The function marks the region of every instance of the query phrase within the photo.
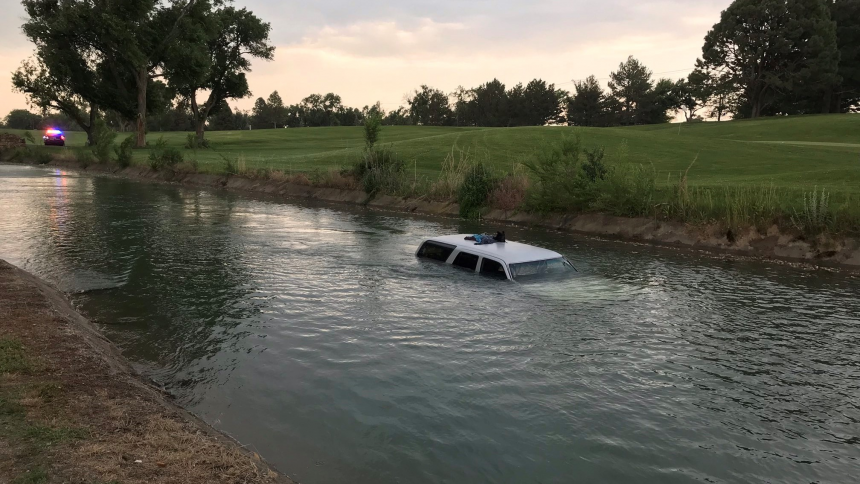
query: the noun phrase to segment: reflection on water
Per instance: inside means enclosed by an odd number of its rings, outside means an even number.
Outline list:
[[[100,325],[140,369],[166,386],[197,414],[240,439],[303,482],[846,482],[858,474],[860,370],[858,281],[840,274],[799,272],[768,265],[726,262],[640,247],[586,241],[566,234],[508,228],[509,237],[562,252],[581,270],[575,277],[551,283],[518,284],[488,279],[413,257],[421,238],[442,233],[477,233],[495,228],[298,204],[280,204],[225,194],[84,177],[29,168],[0,166],[0,256],[59,284]]]

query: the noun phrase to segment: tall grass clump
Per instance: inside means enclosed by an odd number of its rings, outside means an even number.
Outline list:
[[[114,151],[116,156],[116,162],[121,168],[125,168],[131,165],[133,158],[133,150],[135,141],[133,136],[128,136],[119,145],[114,147]]]
[[[472,165],[476,163],[475,157],[472,152],[468,150],[456,149],[452,147],[451,151],[447,153],[445,159],[442,161],[440,174],[435,182],[430,185],[429,192],[430,197],[436,200],[443,201],[453,200],[457,197],[466,175]]]
[[[173,147],[167,146],[166,142],[163,137],[160,137],[150,151],[148,158],[150,168],[154,171],[158,171],[166,167],[171,168],[175,166],[183,161],[183,155],[177,148]]]
[[[799,210],[795,210],[792,220],[797,229],[807,236],[815,237],[825,231],[832,221],[833,215],[830,209],[830,195],[823,188],[819,194],[817,187],[810,193],[804,193],[801,206]]]
[[[95,160],[95,156],[92,151],[86,148],[79,148],[74,151],[74,159],[78,165],[86,169],[89,165],[93,164]]]
[[[480,218],[482,212],[488,205],[490,195],[496,187],[497,179],[491,170],[483,163],[477,163],[470,166],[464,177],[462,185],[460,187],[457,198],[461,218],[468,219],[476,219]]]

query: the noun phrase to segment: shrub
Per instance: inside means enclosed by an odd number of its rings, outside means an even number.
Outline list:
[[[645,216],[653,213],[656,202],[656,172],[653,167],[649,168],[639,165],[622,165],[618,166],[604,166],[604,174],[596,180],[598,197],[590,208],[609,213],[616,216],[633,217]]]
[[[586,162],[582,164],[582,169],[587,179],[592,182],[605,179],[608,173],[608,169],[603,160],[605,155],[604,147],[601,147],[590,151],[585,149]]]
[[[127,136],[119,146],[115,146],[114,149],[117,163],[120,167],[125,168],[131,165],[133,158],[133,153],[132,151],[135,143],[134,136]]]
[[[93,163],[94,163],[95,159],[94,154],[89,150],[85,148],[80,148],[74,151],[75,160],[82,168],[86,168]]]
[[[553,212],[576,212],[587,210],[598,197],[596,182],[602,162],[602,150],[590,153],[593,158],[592,167],[595,176],[593,180],[589,177],[589,172],[582,168],[583,151],[579,135],[572,137],[563,137],[560,142],[547,146],[536,152],[532,159],[523,163],[535,180],[527,196],[526,204],[529,210],[542,213]]]
[[[490,207],[506,211],[512,211],[518,209],[524,202],[529,185],[528,177],[520,170],[515,170],[514,173],[509,174],[499,180],[489,197],[489,203]]]
[[[34,150],[33,157],[34,163],[40,165],[44,165],[49,163],[53,160],[51,153],[44,150]]]
[[[374,146],[377,142],[382,129],[382,118],[377,112],[365,118],[363,125],[364,129],[365,150],[369,152],[373,150]]]
[[[482,210],[487,207],[489,195],[494,190],[496,183],[496,179],[491,171],[482,163],[471,165],[465,176],[459,191],[457,199],[460,206],[460,217],[467,219],[475,219],[480,218]]]
[[[196,133],[190,133],[186,135],[185,149],[189,149],[196,150],[201,148],[205,149],[210,147],[208,139],[199,140]]]
[[[112,130],[102,121],[98,121],[93,133],[93,142],[91,149],[97,161],[101,163],[107,163],[111,161],[110,159],[114,141],[117,135],[117,133]]]
[[[183,160],[183,155],[177,148],[167,146],[163,137],[160,137],[150,151],[148,159],[152,170],[157,171],[165,167],[173,167],[182,162]]]
[[[392,150],[386,147],[380,148],[374,147],[373,149],[363,152],[362,158],[354,163],[352,167],[341,171],[341,176],[351,177],[360,184],[366,193],[373,196],[379,193],[396,194],[400,192],[405,183],[405,162]]]

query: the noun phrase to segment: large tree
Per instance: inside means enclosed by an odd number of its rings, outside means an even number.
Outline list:
[[[497,79],[493,80],[473,89],[473,97],[471,111],[474,118],[474,122],[477,126],[494,127],[501,127],[508,126],[510,117],[507,92],[504,84]]]
[[[262,21],[248,10],[225,6],[203,16],[199,22],[205,35],[206,59],[198,64],[202,71],[189,69],[181,52],[168,57],[165,70],[170,83],[180,95],[188,99],[194,118],[198,143],[203,141],[206,123],[210,116],[225,106],[228,99],[241,99],[251,94],[246,76],[251,67],[251,58],[269,60],[273,59],[274,49],[269,43],[270,25]],[[286,116],[283,103],[276,105],[270,96],[271,123],[283,125]],[[209,93],[201,104],[197,99],[199,92]]]
[[[592,127],[605,125],[605,102],[606,96],[603,89],[593,74],[583,81],[576,81],[574,85],[576,89],[574,95],[568,99],[567,108],[567,121],[570,126],[583,126]]]
[[[3,126],[10,129],[25,130],[31,130],[40,129],[43,121],[42,116],[24,109],[16,109],[9,112],[3,120]]]
[[[702,63],[731,82],[739,93],[741,100],[736,115],[754,117],[772,113],[773,108],[787,103],[796,92],[817,93],[822,101],[831,88],[838,83],[837,71],[839,59],[836,40],[836,28],[826,4],[821,0],[736,0],[721,14],[721,19],[706,36],[703,51]]]
[[[87,134],[87,143],[92,144],[95,125],[98,114],[95,77],[98,77],[83,64],[79,72],[74,68],[78,60],[73,57],[66,58],[56,55],[47,55],[35,59],[25,60],[17,71],[13,74],[12,81],[15,90],[24,94],[29,103],[43,111],[54,110],[61,112],[73,120]],[[43,49],[50,50],[52,42],[38,47],[39,52]]]
[[[171,58],[182,57],[185,67],[193,72],[202,72],[200,65],[206,62],[204,36],[200,21],[211,9],[210,2],[204,0],[22,0],[29,17],[23,28],[25,34],[38,45],[59,39],[85,55],[87,66],[93,66],[100,79],[107,81],[99,85],[100,108],[114,110],[126,116],[132,115],[137,121],[137,147],[146,145],[146,115],[154,109],[148,93],[158,79],[164,76],[164,64]]]
[[[567,92],[556,89],[554,84],[548,84],[544,81],[540,79],[534,79],[526,85],[524,92],[524,99],[526,108],[524,122],[521,124],[533,126],[542,126],[547,124],[561,121],[562,105],[563,100],[568,96]]]
[[[428,126],[440,126],[448,124],[452,117],[452,112],[450,108],[448,96],[443,92],[437,89],[432,88],[426,85],[422,85],[407,101],[410,111],[410,115],[416,124]]]
[[[610,74],[609,88],[612,96],[617,100],[621,107],[619,115],[621,124],[628,125],[646,123],[644,111],[648,96],[654,86],[652,79],[652,71],[631,55],[626,61],[620,64],[618,70]]]

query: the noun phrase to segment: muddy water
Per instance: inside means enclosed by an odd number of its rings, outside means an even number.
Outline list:
[[[559,251],[576,263],[582,275],[564,283],[522,285],[492,280],[415,259],[412,253],[423,236],[497,228],[299,203],[287,204],[229,194],[74,175],[33,168],[0,166],[0,256],[57,284],[110,336],[139,369],[169,389],[185,406],[232,435],[303,483],[666,482],[852,482],[860,473],[860,281],[846,275],[801,271],[775,265],[731,262],[644,247],[594,241],[538,230],[508,229],[508,237]]]

